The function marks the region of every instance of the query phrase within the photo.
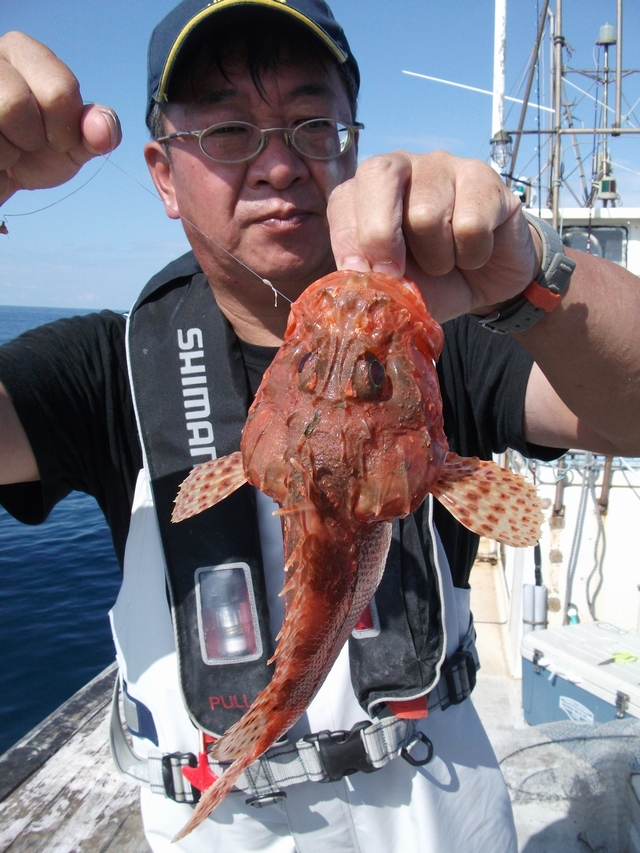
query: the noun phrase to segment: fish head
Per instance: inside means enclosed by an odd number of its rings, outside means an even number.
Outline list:
[[[442,421],[442,404],[435,364],[443,345],[442,329],[429,315],[417,287],[407,280],[398,281],[383,274],[339,271],[312,284],[292,306],[284,343],[264,378],[248,417],[241,446],[248,479],[281,504],[311,500],[324,518],[351,516],[361,522],[387,520],[408,514],[420,504],[440,474],[447,448]]]

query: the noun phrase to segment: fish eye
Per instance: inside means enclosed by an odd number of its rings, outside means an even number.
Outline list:
[[[365,356],[369,366],[369,378],[374,386],[381,389],[384,384],[386,377],[386,372],[384,367],[379,360],[369,353],[368,352]]]
[[[366,352],[362,357],[357,360],[352,380],[356,396],[362,399],[374,399],[380,395],[386,383],[387,376],[385,368],[381,362],[371,352]]]

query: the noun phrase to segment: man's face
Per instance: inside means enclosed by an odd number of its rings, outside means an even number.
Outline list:
[[[171,142],[169,180],[174,197],[173,205],[183,217],[223,246],[261,276],[267,278],[290,298],[295,298],[310,282],[334,269],[326,217],[326,202],[333,188],[354,174],[356,158],[355,146],[335,161],[319,161],[305,158],[286,145],[282,134],[272,133],[266,147],[249,162],[230,164],[214,162],[206,157],[193,136]],[[315,63],[293,64],[263,74],[263,93],[258,92],[244,64],[230,64],[225,78],[217,67],[207,69],[193,90],[191,103],[173,105],[168,112],[166,132],[201,129],[225,121],[246,121],[262,128],[293,127],[310,118],[328,117],[351,123],[352,117],[345,91],[334,64],[325,68]],[[184,227],[212,284],[217,276],[242,278],[242,270],[186,222]]]

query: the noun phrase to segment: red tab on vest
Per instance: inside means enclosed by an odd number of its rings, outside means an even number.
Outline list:
[[[427,717],[428,713],[428,697],[425,695],[413,699],[403,700],[394,700],[386,702],[393,715],[401,719],[419,719]]]
[[[367,605],[360,618],[356,625],[354,630],[359,631],[371,630],[374,627],[373,618],[370,605]]]
[[[206,752],[198,752],[198,763],[197,767],[192,767],[186,766],[182,768],[182,774],[193,787],[202,792],[211,786],[218,778],[211,770],[208,761],[208,757]]]

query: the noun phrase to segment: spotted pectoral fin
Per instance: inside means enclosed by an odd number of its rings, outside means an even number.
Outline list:
[[[432,489],[432,493],[460,523],[477,534],[517,547],[534,545],[540,537],[540,525],[544,519],[539,498],[533,485],[525,481],[521,475],[500,467],[490,461],[481,460],[476,457],[464,458],[448,452],[442,476]]]
[[[248,480],[244,472],[241,453],[237,451],[228,456],[212,460],[194,468],[183,482],[176,498],[172,516],[172,522],[179,522],[199,513],[213,506],[228,496]]]

